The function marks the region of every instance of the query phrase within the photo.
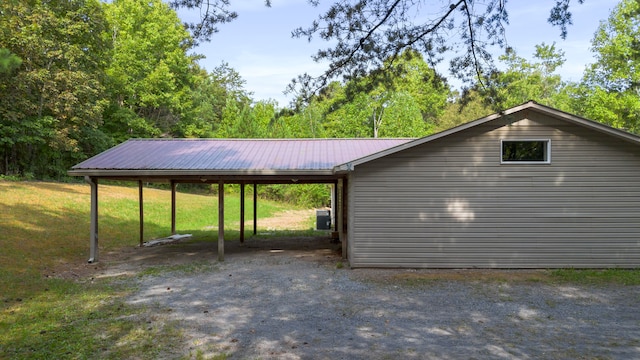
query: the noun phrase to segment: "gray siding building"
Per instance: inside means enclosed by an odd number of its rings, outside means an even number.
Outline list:
[[[640,266],[640,149],[638,137],[531,102],[504,112],[343,165],[348,175],[348,255],[351,267],[466,268],[597,268],[620,267],[634,268]]]

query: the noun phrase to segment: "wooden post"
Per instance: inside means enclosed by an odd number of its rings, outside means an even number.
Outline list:
[[[176,184],[174,180],[170,180],[171,188],[171,234],[174,235],[176,234]]]
[[[218,185],[218,261],[223,262],[224,260],[224,182],[219,180]]]
[[[240,244],[244,243],[245,238],[244,234],[244,230],[245,208],[245,184],[241,182],[240,187]]]
[[[256,235],[257,233],[257,185],[255,182],[253,185],[253,234]]]
[[[90,184],[91,190],[91,197],[90,220],[90,257],[87,263],[93,263],[98,262],[98,257],[99,253],[98,248],[98,180],[87,176],[86,175],[85,180]]]
[[[138,180],[139,196],[139,246],[141,247],[143,246],[144,236],[144,219],[143,198],[143,184],[142,180]]]

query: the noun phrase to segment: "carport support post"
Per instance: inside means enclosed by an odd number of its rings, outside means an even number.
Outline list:
[[[223,262],[224,260],[224,182],[219,180],[218,185],[218,245],[218,261]]]
[[[85,181],[89,183],[91,188],[91,196],[90,219],[90,257],[87,263],[94,263],[98,261],[98,181],[97,179],[86,176]]]
[[[257,185],[255,182],[253,185],[253,234],[256,235],[257,233]]]
[[[140,221],[139,228],[139,246],[141,247],[143,246],[144,232],[144,218],[143,197],[143,184],[142,180],[138,180],[139,196],[139,223]]]
[[[176,182],[173,180],[170,181],[171,189],[171,234],[174,235],[176,234]]]
[[[244,243],[244,230],[245,208],[245,184],[241,182],[240,187],[240,244]]]
[[[331,224],[335,230],[336,231],[338,231],[337,218],[337,213],[336,211],[337,207],[338,191],[337,180],[335,184],[331,184],[331,211],[330,215],[331,219]]]
[[[337,184],[337,189],[336,194],[338,199],[336,219],[336,225],[338,233],[339,239],[341,241],[342,253],[342,258],[345,259],[347,258],[347,244],[345,235],[344,230],[343,222],[344,210],[344,183],[343,179],[338,179]]]

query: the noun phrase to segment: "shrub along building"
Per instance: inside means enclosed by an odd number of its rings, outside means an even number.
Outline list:
[[[97,260],[97,183],[100,178],[139,181],[142,195],[141,181],[198,182],[218,183],[222,195],[225,183],[336,183],[337,229],[343,246],[343,255],[352,267],[467,268],[606,268],[613,267],[634,268],[640,265],[640,137],[532,102],[524,104],[434,135],[418,139],[226,140],[131,140],[73,167],[70,175],[85,176],[92,186],[91,262]],[[220,216],[218,249],[221,260],[224,252],[224,230]],[[220,214],[225,213],[220,199]]]

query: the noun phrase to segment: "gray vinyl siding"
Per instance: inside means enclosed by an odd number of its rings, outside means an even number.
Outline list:
[[[569,267],[581,268],[640,267],[640,150],[637,146],[585,128],[530,111],[514,114],[509,121],[501,120],[474,127],[355,167],[349,182],[349,259],[352,267],[466,268],[546,268]],[[500,164],[500,139],[551,139],[551,164]]]

